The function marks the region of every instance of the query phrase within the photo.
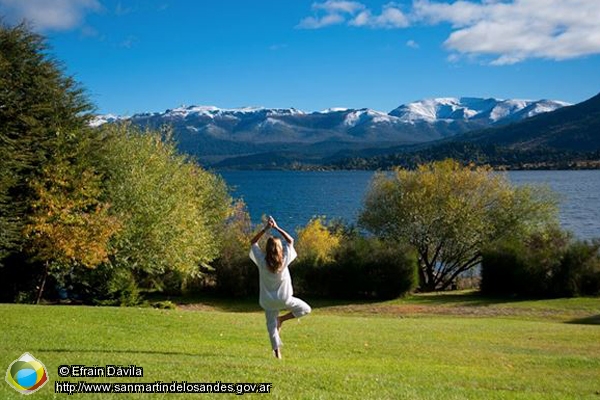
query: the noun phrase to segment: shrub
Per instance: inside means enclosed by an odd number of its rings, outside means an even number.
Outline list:
[[[563,254],[562,261],[555,277],[555,281],[553,289],[557,295],[569,297],[587,295],[596,295],[600,294],[600,240],[590,242],[586,241],[577,241],[571,244]]]
[[[415,288],[417,281],[417,263],[416,254],[409,247],[373,238],[364,238],[354,231],[340,226],[323,224],[323,218],[317,218],[310,221],[307,226],[299,230],[296,245],[298,257],[290,266],[295,293],[306,296],[346,299],[369,298],[388,299],[399,297]],[[238,206],[238,210],[228,223],[225,233],[221,255],[213,264],[214,289],[219,294],[236,297],[241,296],[257,295],[259,282],[258,271],[248,255],[250,239],[253,236],[249,217],[245,209]]]
[[[336,261],[330,272],[330,291],[335,297],[354,298],[368,298],[389,299],[396,298],[414,289],[417,283],[417,261],[415,253],[409,247],[396,243],[392,243],[374,238],[357,237],[345,242],[336,256]]]
[[[108,264],[102,264],[94,269],[81,269],[74,275],[70,285],[76,298],[85,303],[104,305],[134,306],[139,304],[143,301],[138,281],[131,270],[124,268],[113,268]]]
[[[215,289],[218,294],[230,297],[245,297],[253,295],[258,295],[259,290],[258,288],[259,284],[258,269],[246,254],[245,258],[241,257],[225,262],[221,259],[216,262],[216,268],[214,272],[215,278]]]
[[[414,289],[417,282],[417,262],[415,253],[407,247],[389,243],[373,238],[366,238],[359,236],[343,239],[334,255],[333,260],[326,264],[318,265],[300,261],[294,268],[294,278],[297,291],[308,295],[342,299],[372,298],[383,299],[389,299],[396,298]]]
[[[486,294],[499,295],[511,295],[545,297],[555,297],[593,295],[600,293],[600,242],[573,241],[568,233],[556,228],[532,235],[523,241],[505,241],[483,250],[481,290]]]
[[[221,237],[221,247],[219,257],[210,265],[215,269],[208,274],[214,278],[213,287],[218,294],[233,297],[244,297],[258,294],[259,281],[257,268],[249,257],[250,241],[253,234],[251,221],[245,205],[242,201],[238,201],[233,207],[233,211],[225,224]],[[208,283],[209,288],[212,283]]]
[[[489,295],[508,295],[513,294],[519,291],[516,286],[519,281],[519,273],[524,270],[522,263],[518,256],[525,246],[520,243],[514,243],[507,242],[485,249],[482,253],[482,259],[481,280],[480,287],[482,292]]]
[[[168,310],[173,310],[177,309],[177,308],[176,304],[175,304],[169,300],[165,300],[167,301],[159,301],[150,303],[150,306],[157,309]]]

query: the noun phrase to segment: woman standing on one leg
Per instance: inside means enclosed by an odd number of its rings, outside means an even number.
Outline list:
[[[269,217],[267,225],[255,235],[251,242],[250,257],[257,266],[259,270],[260,290],[259,303],[265,311],[267,328],[275,357],[282,359],[281,348],[282,344],[279,334],[283,322],[294,318],[298,318],[311,312],[311,307],[303,301],[294,297],[291,276],[287,266],[298,256],[293,246],[294,240],[289,234],[279,227],[273,218]],[[258,244],[259,239],[272,228],[279,232],[285,240],[284,245],[279,238],[269,237],[267,241],[265,254],[260,248]],[[289,310],[287,314],[279,316],[280,310]]]

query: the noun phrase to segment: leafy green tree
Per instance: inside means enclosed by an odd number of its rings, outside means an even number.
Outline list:
[[[419,278],[421,290],[429,291],[445,289],[462,273],[480,264],[482,247],[492,242],[511,236],[525,235],[557,221],[557,210],[555,196],[545,188],[527,186],[513,187],[505,175],[493,172],[489,167],[462,166],[453,159],[418,166],[416,170],[395,169],[392,173],[376,173],[364,202],[364,207],[359,217],[359,224],[382,238],[409,242],[416,250],[419,257]]]
[[[87,99],[81,87],[70,77],[65,76],[61,65],[48,54],[48,48],[43,38],[39,35],[34,33],[24,24],[12,27],[0,24],[0,157],[2,161],[0,167],[0,259],[21,246],[23,239],[22,233],[31,201],[35,194],[31,190],[30,182],[39,174],[46,163],[58,150],[61,137],[69,136],[76,141],[75,133],[85,134],[89,113],[93,108]]]
[[[217,256],[220,247],[219,232],[231,202],[224,182],[177,153],[172,142],[159,132],[141,132],[127,126],[113,126],[98,130],[88,127],[92,108],[80,86],[63,72],[61,65],[49,55],[45,40],[22,25],[10,28],[0,25],[0,156],[2,160],[0,171],[0,259],[11,260],[0,272],[2,284],[18,295],[32,290],[16,284],[26,277],[29,286],[43,284],[49,272],[60,285],[78,286],[93,297],[125,296],[127,301],[135,297],[138,286],[157,287],[171,270],[184,276],[197,273],[199,264],[207,264]]]
[[[107,193],[106,197],[111,206],[111,212],[122,220],[122,229],[111,241],[112,251],[109,259],[113,268],[130,271],[137,283],[160,288],[162,275],[171,271],[177,271],[184,276],[198,274],[200,265],[207,265],[218,256],[221,245],[219,239],[223,223],[231,211],[231,201],[224,181],[219,177],[204,170],[184,156],[178,153],[168,134],[154,131],[141,131],[129,125],[110,125],[104,127],[105,144],[101,151]]]

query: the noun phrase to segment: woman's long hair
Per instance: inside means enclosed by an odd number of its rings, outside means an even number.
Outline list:
[[[283,268],[283,250],[281,241],[279,238],[269,237],[266,244],[266,253],[265,258],[267,267],[272,273],[276,273],[280,272]]]

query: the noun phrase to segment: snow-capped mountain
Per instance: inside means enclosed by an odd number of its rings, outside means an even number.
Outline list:
[[[499,124],[521,120],[545,112],[553,111],[569,104],[564,102],[545,100],[534,101],[530,100],[501,100],[490,98],[486,99],[465,97],[461,98],[440,98],[423,100],[403,105],[388,113],[397,117],[403,122],[410,123],[426,122],[427,123],[463,121],[481,121],[489,125]]]
[[[104,124],[127,120],[130,117],[119,116],[112,114],[105,114],[103,115],[98,115],[94,117],[90,123],[91,127],[98,127]]]
[[[112,115],[97,116],[92,125],[96,126],[125,119],[138,126],[156,128],[166,125],[172,126],[176,140],[183,151],[193,154],[203,160],[221,159],[232,156],[284,150],[329,153],[351,148],[380,147],[425,142],[469,131],[518,121],[538,114],[555,110],[568,104],[560,101],[500,100],[462,97],[464,98],[442,98],[423,100],[403,105],[387,113],[365,108],[361,109],[331,108],[318,112],[306,112],[293,108],[274,109],[261,107],[223,108],[212,106],[183,106],[162,112],[136,114],[129,117],[119,117]]]

